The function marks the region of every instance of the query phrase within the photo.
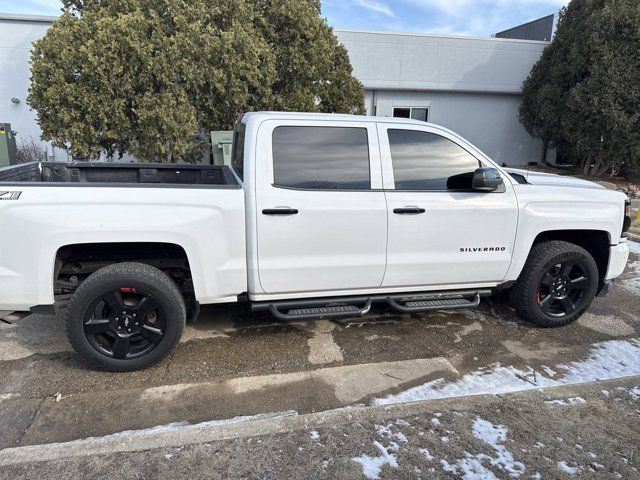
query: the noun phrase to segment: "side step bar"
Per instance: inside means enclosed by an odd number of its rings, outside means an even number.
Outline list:
[[[416,313],[440,310],[475,308],[479,306],[482,297],[486,297],[492,294],[491,290],[468,290],[464,291],[427,292],[419,294],[376,295],[372,296],[319,298],[317,299],[251,303],[251,310],[256,312],[267,311],[279,320],[304,320],[325,317],[331,317],[335,318],[346,317],[363,316],[369,313],[374,303],[385,303],[389,305],[395,310],[402,313]]]
[[[297,319],[298,320],[311,319],[323,317],[330,317],[337,318],[342,317],[365,316],[371,309],[373,300],[369,299],[362,308],[351,305],[343,305],[299,308],[290,310],[286,313],[280,312],[275,304],[269,305],[269,312],[275,317],[281,320]]]
[[[412,313],[448,309],[456,309],[475,308],[479,306],[481,301],[481,297],[479,292],[477,292],[472,300],[468,300],[464,298],[452,298],[425,300],[412,299],[404,304],[399,303],[393,298],[389,298],[388,301],[392,308],[402,313]]]

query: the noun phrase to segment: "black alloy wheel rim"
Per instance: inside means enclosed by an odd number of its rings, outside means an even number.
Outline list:
[[[562,318],[570,315],[583,308],[583,303],[587,297],[586,293],[592,283],[586,270],[580,262],[567,260],[553,265],[544,274],[539,284],[537,296],[537,302],[542,312],[550,317]]]
[[[157,301],[150,294],[131,288],[120,288],[103,293],[95,300],[86,311],[83,323],[84,334],[92,347],[102,354],[118,360],[128,360],[142,357],[156,348],[163,340],[167,327],[167,320],[165,312]]]

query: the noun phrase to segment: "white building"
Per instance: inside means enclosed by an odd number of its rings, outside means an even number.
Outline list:
[[[513,165],[541,161],[545,152],[542,144],[528,135],[517,118],[522,84],[548,42],[491,38],[480,38],[335,30],[337,36],[349,51],[355,74],[365,86],[367,113],[383,116],[411,116],[443,125],[466,137],[498,162]],[[32,42],[45,34],[55,17],[0,14],[0,122],[10,122],[19,139],[39,138],[40,130],[35,120],[35,114],[26,103],[29,80],[29,57]],[[67,160],[67,152],[48,146],[48,153],[51,160]]]

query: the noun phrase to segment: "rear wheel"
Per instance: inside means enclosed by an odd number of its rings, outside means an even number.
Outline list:
[[[560,241],[549,241],[535,245],[516,284],[511,291],[511,300],[518,313],[524,318],[542,327],[557,327],[566,325],[576,320],[589,308],[595,297],[599,281],[598,268],[592,256],[584,249],[574,244]]]
[[[186,313],[183,297],[174,282],[158,269],[144,264],[132,263],[122,263],[108,266],[92,274],[75,292],[66,311],[66,331],[71,344],[87,363],[98,369],[114,371],[129,371],[143,369],[161,360],[171,352],[183,333]]]

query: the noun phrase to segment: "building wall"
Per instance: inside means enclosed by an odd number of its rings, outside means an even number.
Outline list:
[[[0,24],[0,123],[5,122],[11,123],[12,129],[17,132],[17,144],[32,139],[36,142],[46,146],[49,159],[54,160],[66,161],[68,157],[64,150],[52,148],[50,144],[40,140],[41,131],[36,122],[35,112],[30,109],[26,102],[30,80],[29,61],[32,42],[42,37],[51,24],[53,18],[3,15]],[[19,103],[12,103],[11,98],[19,99]]]
[[[367,32],[336,30],[336,34],[349,52],[355,75],[363,82],[366,91],[365,102],[368,115],[393,116],[393,107],[429,107],[429,121],[447,127],[465,137],[497,162],[518,165],[541,161],[544,150],[542,143],[527,134],[518,119],[522,85],[548,43],[533,41]],[[553,161],[553,154],[547,158]]]
[[[449,128],[468,140],[500,164],[518,165],[541,161],[544,149],[542,143],[532,138],[525,130],[516,118],[521,99],[517,95],[469,93],[376,91],[368,93],[371,98],[375,96],[377,108],[376,114],[380,116],[393,116],[393,107],[429,107],[429,117],[427,121]]]

